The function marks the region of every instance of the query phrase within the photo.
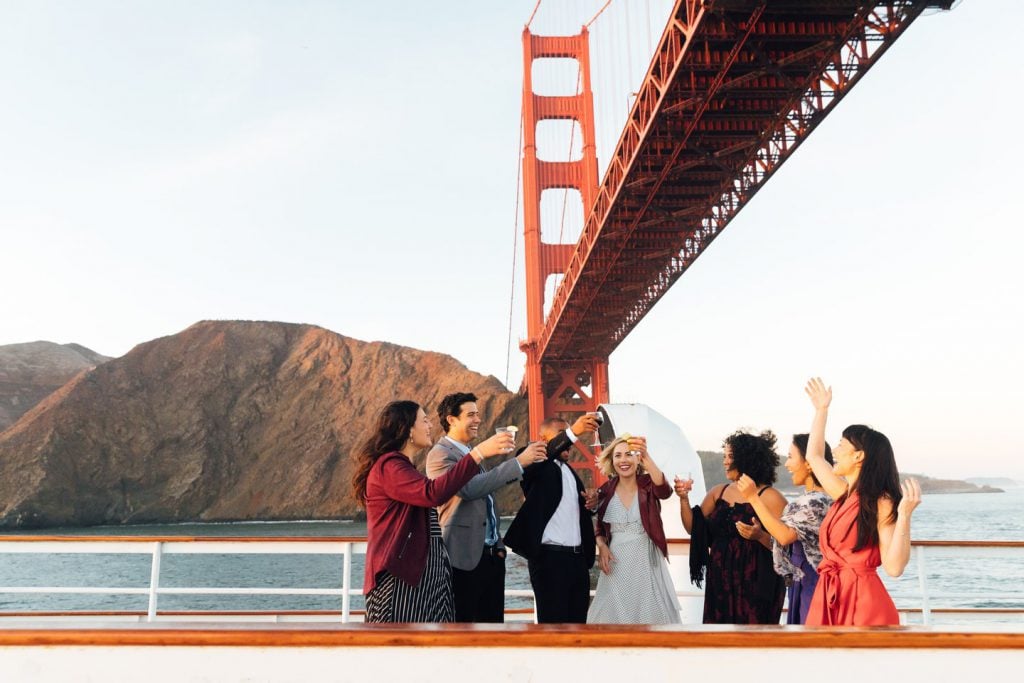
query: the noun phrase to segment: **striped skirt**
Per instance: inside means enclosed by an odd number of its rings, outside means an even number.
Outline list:
[[[375,588],[366,596],[366,623],[450,622],[454,622],[454,605],[452,583],[452,572],[447,552],[442,537],[436,510],[432,508],[429,513],[430,525],[430,537],[427,564],[418,586],[412,586],[385,571],[381,572]]]

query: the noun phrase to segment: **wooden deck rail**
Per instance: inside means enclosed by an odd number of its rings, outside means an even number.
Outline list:
[[[425,625],[259,625],[140,624],[129,629],[120,627],[18,628],[0,629],[0,646],[237,646],[266,647],[452,647],[529,648],[757,648],[950,649],[1024,649],[1024,633],[956,630],[935,630],[925,627],[870,627],[692,626],[658,627],[536,625],[519,623],[500,625],[437,624]]]

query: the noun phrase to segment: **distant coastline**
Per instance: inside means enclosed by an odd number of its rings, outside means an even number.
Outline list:
[[[943,479],[933,478],[926,475],[913,473],[901,473],[901,477],[914,477],[919,481],[923,494],[936,493],[1004,493],[1005,489],[985,484],[979,485],[966,480]]]
[[[1003,477],[982,477],[963,480],[935,478],[916,473],[901,473],[901,478],[913,477],[921,483],[922,494],[983,493],[1004,493],[1006,489],[1024,487],[1024,483]],[[702,466],[706,488],[709,489],[726,481],[722,465],[723,453],[708,451],[698,451]],[[777,471],[776,489],[786,492],[795,492],[799,489],[792,485],[789,473],[780,465]]]

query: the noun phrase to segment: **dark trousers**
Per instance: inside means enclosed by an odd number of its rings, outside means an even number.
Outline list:
[[[589,604],[590,579],[589,570],[583,554],[551,550],[542,546],[539,556],[534,560],[528,562],[530,578],[536,601],[538,623],[585,623]]]
[[[504,623],[505,552],[503,549],[493,549],[485,547],[479,563],[473,570],[465,571],[453,567],[453,585],[455,612],[455,621],[460,622],[493,623]]]

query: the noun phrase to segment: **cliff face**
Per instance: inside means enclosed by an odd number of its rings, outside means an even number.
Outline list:
[[[41,401],[81,372],[106,362],[109,358],[77,344],[59,344],[43,341],[0,346],[0,433]]]
[[[506,390],[497,379],[471,372],[451,357],[388,344],[360,342],[314,326],[253,322],[201,322],[176,335],[142,344],[124,356],[80,375],[47,398],[0,435],[0,527],[157,522],[335,518],[355,515],[359,509],[350,496],[350,452],[365,436],[381,406],[397,398],[412,398],[432,411],[442,396],[455,390],[476,392],[485,421],[480,434],[493,433],[494,425],[517,424],[526,431],[527,402]],[[506,487],[501,497],[506,509],[519,499],[518,487]]]

